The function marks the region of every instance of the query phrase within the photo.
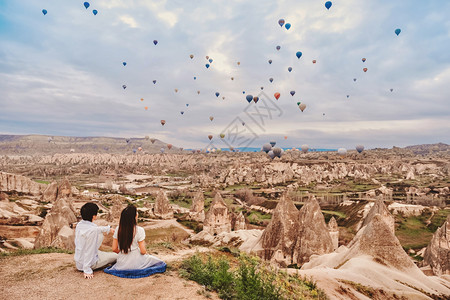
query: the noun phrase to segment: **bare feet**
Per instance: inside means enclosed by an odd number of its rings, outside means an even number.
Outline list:
[[[88,274],[84,273],[84,278],[87,279],[92,279],[94,276],[93,272],[92,274]]]

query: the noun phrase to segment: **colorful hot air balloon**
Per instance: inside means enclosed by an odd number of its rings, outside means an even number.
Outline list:
[[[296,51],[296,55],[298,59],[302,56],[302,52],[298,51],[297,53]]]
[[[97,15],[98,11],[94,9],[93,12],[94,15]]]
[[[301,147],[301,149],[303,153],[307,153],[309,149],[309,145],[305,144],[304,143]]]
[[[198,89],[197,94],[200,94],[200,91]]]
[[[144,101],[144,99],[142,98],[139,100]]]
[[[355,147],[358,153],[360,153],[364,150],[364,146],[360,144]]]
[[[366,72],[367,72],[368,69],[367,68],[363,68],[363,71]]]
[[[208,60],[210,64],[211,63],[213,62],[213,59],[210,59]]]
[[[225,100],[225,96],[222,96],[222,99]]]
[[[286,136],[284,136],[285,141],[288,137]]]
[[[252,95],[248,95],[247,94],[246,99],[248,102],[249,103],[253,100],[253,96]]]
[[[362,62],[365,62],[366,60],[366,58],[362,58]]]
[[[290,91],[291,96],[294,96],[295,95],[295,91]]]
[[[288,71],[291,72],[292,71],[292,67],[288,67]]]
[[[151,138],[150,140],[153,145],[156,140],[155,138]]]
[[[259,97],[255,96],[254,98],[253,96],[253,100],[256,104],[259,100]]]
[[[194,75],[194,80],[196,80],[196,77]]]
[[[148,110],[148,107],[147,106],[143,107],[146,109],[144,110]]]
[[[299,106],[300,110],[303,112],[305,110],[306,106],[304,103],[301,103]]]
[[[43,15],[46,15],[47,14],[47,10],[45,9],[42,10]]]
[[[267,153],[272,149],[272,148],[271,144],[267,143],[263,145],[262,150],[263,151]]]
[[[347,151],[345,148],[339,148],[338,150],[338,154],[343,156],[344,155],[348,152]]]
[[[273,78],[269,78],[269,81],[272,83],[273,82]]]
[[[401,33],[401,29],[397,28],[398,29],[394,29],[396,30],[394,31],[397,36]]]
[[[301,103],[302,102],[297,102],[297,106],[299,106]]]
[[[205,67],[208,68],[210,67],[210,64],[206,63],[208,64],[205,64]]]
[[[276,46],[276,50],[278,50],[278,52],[281,48],[281,46]]]
[[[312,60],[312,63],[315,64],[316,62],[316,60]]]
[[[229,78],[232,80],[234,80],[234,77]]]
[[[206,60],[210,59],[209,58],[209,56],[206,56]]]
[[[281,157],[282,153],[282,149],[278,147],[276,147],[272,149],[273,154],[277,157]]]
[[[90,6],[89,2],[84,2],[84,6],[86,9]]]
[[[331,1],[327,1],[325,4],[325,6],[327,9],[328,11],[332,5],[332,2]]]
[[[222,140],[225,136],[225,134],[221,133],[220,136],[220,137]]]
[[[209,140],[212,140],[213,136],[214,135],[208,135]]]
[[[125,66],[128,64],[125,62],[122,63],[124,67]]]
[[[270,151],[266,153],[269,155],[268,156],[272,159],[274,159],[275,155],[273,152],[274,151]]]
[[[213,121],[215,119],[213,118],[215,117],[211,116],[209,117],[210,121]]]
[[[190,104],[186,104],[186,107],[190,106],[188,105]]]
[[[153,82],[155,85],[157,81],[155,80],[153,80]]]
[[[218,92],[215,93],[216,97],[219,97],[220,93]]]
[[[285,20],[283,19],[279,19],[278,23],[281,27],[285,24]]]
[[[240,62],[237,62],[238,67],[240,64]]]
[[[190,58],[193,59],[194,57],[193,53],[192,55],[191,53]]]
[[[390,91],[393,92],[393,89],[391,87]]]
[[[273,147],[277,144],[275,143],[277,142],[273,141],[268,142],[270,143],[271,147]]]
[[[288,31],[291,27],[291,24],[290,23],[287,23],[286,22],[285,27]]]
[[[349,98],[350,95],[345,96],[348,98]]]
[[[165,120],[161,120],[160,122],[162,126],[164,126],[166,122]]]
[[[177,94],[178,90],[176,87],[174,90]]]
[[[162,155],[165,151],[166,150],[162,147],[160,150],[160,151]]]
[[[167,148],[170,150],[172,148],[172,144],[167,144]]]
[[[278,92],[277,91],[274,95],[274,97],[278,100],[280,97],[280,93]]]
[[[355,78],[353,80],[355,83],[357,79]]]
[[[157,40],[153,40],[154,45],[157,45],[158,43],[158,41]]]
[[[184,111],[180,111],[181,115],[185,114],[184,113]]]
[[[272,60],[270,58],[268,61],[269,64],[272,64]]]
[[[122,85],[123,89],[126,89],[127,86],[126,85]]]

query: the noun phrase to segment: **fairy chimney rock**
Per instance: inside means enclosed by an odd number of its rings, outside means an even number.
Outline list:
[[[241,210],[239,213],[236,213],[232,215],[232,230],[234,231],[241,230],[245,230],[246,228],[246,220]]]
[[[438,276],[445,275],[450,275],[450,215],[448,215],[446,220],[442,226],[436,230],[430,242],[425,251],[423,263],[430,266],[434,274]]]
[[[173,218],[173,210],[168,199],[166,194],[162,191],[160,191],[157,196],[156,201],[155,199],[154,211],[153,211],[155,215],[156,216],[163,219],[169,219]]]
[[[74,250],[75,246],[74,241],[74,230],[70,228],[70,224],[77,221],[72,204],[70,199],[66,198],[63,198],[56,201],[50,211],[46,216],[42,226],[35,240],[34,248],[51,247]]]
[[[311,255],[320,255],[333,252],[333,242],[318,202],[315,198],[312,198],[307,201],[299,211],[298,218],[298,227],[296,228],[297,238],[294,248],[293,259],[294,263],[300,265],[309,261]]]
[[[228,208],[222,197],[219,192],[217,192],[211,205],[205,217],[203,230],[213,235],[215,235],[224,232],[231,232],[231,224],[230,219],[228,213]]]
[[[42,201],[47,202],[54,202],[59,199],[69,197],[73,196],[72,195],[72,187],[70,183],[67,178],[65,178],[59,182],[53,182],[47,186],[42,195]]]
[[[298,215],[298,211],[293,202],[285,195],[282,196],[273,213],[271,220],[262,235],[261,240],[262,247],[264,250],[260,254],[264,259],[272,261],[281,265],[282,266],[287,266],[293,263],[292,258],[293,248],[296,241],[297,228],[296,227]]]
[[[337,223],[335,218],[333,216],[328,223],[328,228],[333,245],[333,250],[335,250],[338,248],[339,232]]]
[[[108,222],[114,222],[115,220],[119,220],[121,215],[122,210],[126,207],[126,198],[122,196],[118,195],[114,195],[110,197],[107,200],[109,204],[113,204],[106,218]]]
[[[190,219],[200,222],[203,222],[205,218],[204,203],[205,202],[203,192],[200,191],[195,194],[189,214]]]
[[[386,206],[382,200],[377,200],[367,215],[362,224],[361,228],[369,224],[372,220],[376,214],[379,214],[380,216],[389,227],[390,228],[392,233],[396,232],[395,231],[395,220],[391,213],[389,211]]]

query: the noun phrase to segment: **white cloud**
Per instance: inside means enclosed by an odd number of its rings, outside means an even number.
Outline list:
[[[139,27],[135,19],[132,17],[128,15],[123,15],[119,17],[120,21],[125,24],[132,28],[137,28]]]

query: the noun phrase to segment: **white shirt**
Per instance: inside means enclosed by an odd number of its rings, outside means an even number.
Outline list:
[[[91,268],[98,260],[98,249],[101,245],[98,245],[99,241],[99,234],[110,231],[110,226],[99,226],[89,221],[82,220],[77,224],[75,234],[75,253],[74,260],[75,260],[77,269],[87,274],[92,274],[93,272]]]

